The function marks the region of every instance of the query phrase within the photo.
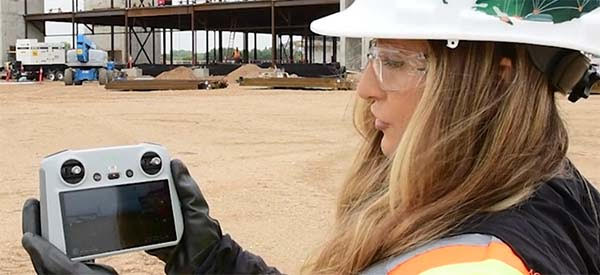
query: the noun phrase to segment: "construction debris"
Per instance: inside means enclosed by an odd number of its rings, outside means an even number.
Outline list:
[[[351,90],[355,88],[355,82],[339,78],[300,78],[302,77],[295,78],[291,77],[287,78],[275,77],[273,78],[240,78],[239,82],[241,86],[254,86],[287,89],[318,89],[341,90]]]
[[[227,82],[222,80],[179,80],[157,79],[150,79],[148,80],[126,80],[114,81],[107,84],[105,88],[109,90],[128,91],[145,91],[168,90],[196,90],[200,89],[204,90],[213,89],[221,89],[227,87]]]

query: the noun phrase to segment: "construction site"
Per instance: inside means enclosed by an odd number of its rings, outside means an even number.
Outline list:
[[[310,22],[337,11],[352,3],[338,0],[230,1],[99,1],[85,0],[71,1],[70,7],[44,9],[43,1],[29,0],[21,3],[15,2],[2,3],[11,14],[2,19],[16,18],[22,31],[2,33],[11,34],[3,37],[2,62],[5,66],[1,75],[6,80],[62,80],[66,72],[68,78],[67,85],[76,84],[88,80],[98,80],[103,85],[118,79],[106,89],[127,90],[134,86],[139,90],[159,90],[166,85],[178,89],[185,89],[197,82],[196,88],[222,88],[230,84],[270,87],[342,89],[351,89],[353,84],[347,78],[348,71],[357,72],[365,61],[362,57],[365,53],[367,40],[318,36],[309,30]],[[188,68],[188,73],[195,70],[195,77],[191,78],[184,76],[152,79],[178,67]],[[68,48],[75,49],[83,48],[93,61],[69,60]],[[70,33],[48,33],[48,23],[71,24]],[[45,37],[71,36],[70,42],[62,45],[43,43]],[[258,46],[259,36],[266,36],[270,40],[268,58]],[[190,51],[183,51],[174,47],[174,41],[183,35],[189,43],[177,45]],[[66,56],[57,56],[51,49],[60,49]],[[242,67],[246,67],[236,74],[236,79],[227,76]],[[92,68],[99,72],[78,69]],[[43,57],[51,54],[55,59]],[[87,49],[98,53],[88,54]],[[14,17],[23,13],[22,18]]]
[[[31,260],[21,243],[21,212],[25,199],[40,196],[38,172],[41,160],[48,155],[68,148],[79,149],[151,142],[164,145],[174,158],[181,159],[188,167],[210,205],[211,215],[219,220],[224,232],[231,235],[243,248],[257,255],[286,274],[299,274],[303,263],[326,236],[334,220],[336,199],[361,140],[353,125],[353,108],[360,71],[367,63],[368,39],[320,36],[309,29],[312,21],[348,8],[354,0],[172,0],[1,0],[0,7],[0,147],[5,157],[0,160],[0,180],[4,187],[0,195],[0,246],[0,274],[34,274]],[[592,97],[573,105],[565,98],[558,101],[570,135],[569,157],[589,180],[599,183],[600,140],[600,97]],[[164,263],[143,251],[97,259],[97,263],[113,266],[120,274],[164,274]]]

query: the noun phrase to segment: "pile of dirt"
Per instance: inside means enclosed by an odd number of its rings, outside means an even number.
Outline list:
[[[236,82],[240,77],[249,78],[255,78],[260,77],[261,73],[264,73],[271,72],[271,69],[263,69],[253,64],[246,64],[237,69],[230,73],[225,77],[225,81],[226,79],[229,84],[236,83]]]
[[[161,74],[156,77],[156,79],[165,80],[197,80],[197,79],[194,74],[192,69],[185,67],[181,66],[169,71],[161,73]]]

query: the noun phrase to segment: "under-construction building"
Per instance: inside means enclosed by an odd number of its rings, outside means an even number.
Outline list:
[[[243,39],[242,56],[242,63],[265,62],[257,57],[257,34],[271,34],[271,64],[298,64],[327,63],[340,64],[356,71],[363,65],[366,39],[349,39],[320,36],[310,31],[310,22],[338,11],[349,6],[354,0],[232,0],[226,1],[212,0],[173,0],[171,5],[159,5],[159,0],[86,0],[83,7],[78,7],[79,1],[73,0],[72,11],[47,13],[25,10],[25,33],[45,33],[46,22],[60,22],[71,23],[73,27],[73,42],[80,26],[100,47],[108,51],[111,58],[119,63],[130,61],[136,64],[157,64],[174,65],[173,32],[191,32],[191,55],[190,65],[227,63],[228,55],[225,51],[231,44],[231,34],[228,38],[222,34],[231,31]],[[34,2],[43,0],[21,0],[21,5],[26,6]],[[302,51],[302,59],[295,58],[293,52]],[[204,52],[198,52],[199,43],[203,43]],[[248,45],[251,39],[255,45]],[[11,0],[2,0],[12,2],[18,2]],[[211,41],[213,46],[209,47]]]

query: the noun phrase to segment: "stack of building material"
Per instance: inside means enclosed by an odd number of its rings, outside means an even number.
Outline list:
[[[351,90],[355,89],[355,82],[341,78],[320,78],[298,77],[273,77],[271,78],[242,78],[239,80],[240,86],[252,86],[287,89],[315,89],[338,90]]]
[[[227,87],[227,82],[222,79],[198,79],[194,74],[192,69],[185,67],[178,67],[170,71],[163,72],[154,79],[123,80],[111,82],[104,87],[109,90],[132,91],[174,90],[186,90],[209,89],[219,89]]]

